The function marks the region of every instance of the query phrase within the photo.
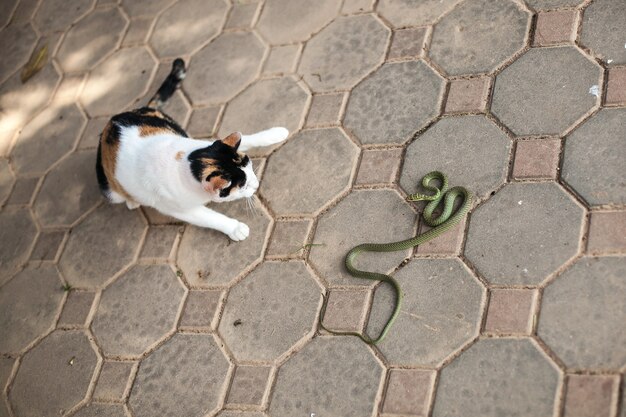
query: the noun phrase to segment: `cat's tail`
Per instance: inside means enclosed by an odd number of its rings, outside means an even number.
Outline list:
[[[171,71],[154,96],[149,100],[148,107],[160,109],[164,104],[174,93],[186,75],[186,70],[184,61],[180,58],[176,58],[173,62]]]

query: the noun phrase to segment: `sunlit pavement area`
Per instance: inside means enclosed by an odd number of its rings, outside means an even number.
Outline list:
[[[626,417],[626,179],[626,2],[619,0],[229,0],[1,0],[0,7],[0,351],[1,416],[153,417],[157,416],[282,417],[503,416]],[[286,126],[292,134],[283,145],[251,153],[262,183],[254,210],[241,201],[217,208],[251,226],[250,238],[236,244],[218,232],[183,225],[150,209],[133,210],[104,203],[96,186],[94,163],[99,132],[110,115],[146,104],[179,55],[189,64],[188,77],[164,109],[196,138],[221,137],[235,130],[251,133],[274,126]],[[400,316],[384,342],[373,348],[354,337],[327,335],[317,327],[323,292],[330,298],[324,325],[332,329],[379,332],[393,307],[391,288],[348,276],[342,258],[357,243],[401,240],[426,230],[418,218],[423,206],[404,201],[431,169],[448,173],[451,184],[467,186],[476,196],[469,217],[451,232],[411,251],[362,256],[356,266],[395,275],[406,294]],[[46,65],[23,85],[19,77],[23,66],[44,47]]]

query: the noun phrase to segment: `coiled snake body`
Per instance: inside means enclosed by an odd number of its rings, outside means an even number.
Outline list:
[[[387,282],[393,287],[395,294],[395,307],[390,317],[378,337],[374,338],[358,332],[344,332],[327,329],[323,324],[328,298],[324,296],[324,301],[320,313],[320,327],[331,334],[342,335],[350,335],[358,337],[368,344],[376,344],[384,339],[400,312],[403,297],[403,293],[397,281],[392,277],[385,274],[360,270],[354,267],[353,263],[361,252],[393,252],[411,248],[429,241],[451,229],[460,222],[462,218],[466,215],[472,204],[472,194],[463,187],[454,187],[448,190],[448,181],[446,175],[437,171],[433,171],[424,176],[422,180],[422,187],[436,194],[430,195],[417,193],[409,196],[407,201],[429,201],[423,212],[424,221],[431,229],[417,236],[401,241],[382,244],[368,243],[361,244],[351,249],[345,257],[345,265],[350,275],[359,278]],[[434,211],[443,200],[443,210],[437,218],[432,215]],[[456,211],[453,210],[455,199],[460,196],[464,199]],[[440,181],[442,188],[429,184],[435,179]]]

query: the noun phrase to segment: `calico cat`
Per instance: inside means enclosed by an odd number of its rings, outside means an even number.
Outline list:
[[[130,210],[142,205],[152,207],[162,213],[197,226],[211,228],[222,232],[237,242],[249,236],[249,228],[246,224],[205,207],[208,202],[222,202],[252,197],[259,187],[259,182],[252,168],[252,160],[242,152],[254,147],[267,146],[284,141],[290,133],[285,128],[277,127],[247,136],[236,132],[221,140],[192,140],[177,123],[159,109],[174,93],[187,73],[182,59],[176,59],[173,63],[171,72],[146,107],[113,116],[104,128],[101,134],[97,153],[96,172],[100,190],[110,203],[125,203]]]

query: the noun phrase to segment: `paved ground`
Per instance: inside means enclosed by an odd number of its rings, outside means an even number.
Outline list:
[[[626,417],[626,239],[626,2],[619,0],[314,0],[223,1],[219,0],[1,0],[0,5],[0,303],[0,416],[217,416],[221,417],[506,416]],[[190,63],[188,78],[165,109],[198,138],[283,125],[293,133],[284,146],[256,153],[254,162],[263,178],[256,214],[237,202],[222,209],[251,225],[251,237],[237,244],[218,233],[174,223],[153,211],[104,204],[97,191],[93,166],[98,133],[109,115],[145,103],[179,54]],[[340,261],[350,247],[360,242],[397,240],[425,230],[419,223],[419,208],[404,201],[423,175],[434,168],[449,173],[452,182],[473,190],[478,197],[468,219],[454,231],[413,251],[364,257],[359,266],[395,273],[406,294],[401,315],[385,342],[373,349],[355,338],[324,335],[316,331],[322,292],[330,295],[326,325],[336,329],[378,331],[391,309],[391,291],[347,276]],[[33,51],[48,46],[48,64],[23,86],[18,75]]]

